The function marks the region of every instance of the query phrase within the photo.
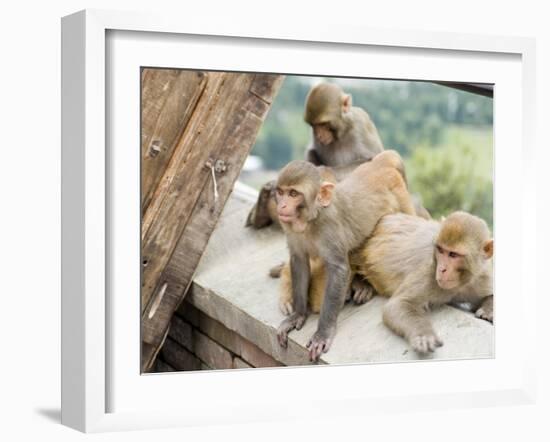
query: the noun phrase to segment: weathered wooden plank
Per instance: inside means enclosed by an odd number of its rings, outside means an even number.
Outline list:
[[[145,342],[142,342],[141,349],[141,357],[142,361],[154,361],[158,352],[157,353],[157,348],[156,348],[152,345]],[[148,372],[152,369],[154,364],[150,364],[150,366],[143,367],[142,370],[144,372]]]
[[[157,358],[155,363],[155,367],[153,371],[158,373],[167,372],[173,372],[178,370],[159,358]]]
[[[238,357],[234,357],[233,360],[233,368],[235,369],[254,368]]]
[[[210,170],[206,165],[217,153],[223,143],[227,142],[228,136],[237,129],[242,119],[242,110],[252,78],[249,74],[212,73],[203,95],[197,104],[195,111],[184,132],[151,202],[143,217],[142,228],[142,255],[144,264],[142,278],[142,309],[147,306],[161,274],[189,218],[206,181],[210,176]]]
[[[217,102],[217,93],[223,81],[223,73],[211,73],[204,92],[196,106],[195,110],[177,145],[173,155],[155,191],[155,196],[151,201],[142,217],[142,281],[141,300],[142,312],[147,308],[159,278],[186,224],[206,179],[208,172],[204,165],[208,159],[211,148],[208,133],[203,132],[202,125],[209,123],[211,110]],[[198,141],[202,141],[203,145],[197,145]]]
[[[224,81],[225,74],[220,72],[209,72],[208,79],[202,95],[196,104],[194,112],[178,142],[172,158],[163,174],[155,193],[155,197],[143,215],[142,224],[142,239],[146,239],[150,229],[160,216],[161,209],[167,204],[165,200],[169,197],[173,198],[179,195],[173,195],[174,191],[182,188],[184,184],[195,184],[185,174],[185,169],[188,165],[186,160],[193,150],[199,151],[210,150],[209,141],[210,127],[204,132],[205,125],[210,124],[212,110],[219,102],[218,92]],[[190,200],[192,195],[186,194],[184,200]],[[209,149],[203,149],[204,145],[208,145]],[[198,152],[194,152],[195,157]]]
[[[169,337],[165,342],[160,352],[162,359],[177,370],[201,370],[201,362],[198,358]]]
[[[164,90],[169,87],[177,75],[177,71],[173,70],[147,69],[141,70],[141,147],[142,159],[145,152],[145,148],[149,146],[158,118],[168,98],[168,94]]]
[[[190,144],[187,157],[178,159],[179,153],[175,153],[171,162],[165,176],[173,176],[170,188],[150,225],[144,240],[143,258],[148,264],[143,270],[142,309],[145,305],[142,323],[142,334],[144,341],[158,346],[158,337],[167,326],[173,313],[183,298],[207,242],[241,169],[247,154],[252,146],[260,126],[269,108],[269,103],[249,91],[251,85],[259,75],[243,74],[224,74],[223,81],[218,79],[216,91],[217,101],[209,100],[211,108],[200,117],[204,125],[209,124],[208,137],[202,137],[189,128],[195,124],[195,114],[192,118],[180,142]],[[157,294],[162,293],[162,303],[150,302],[155,289]],[[202,166],[207,162],[216,168],[216,186],[212,175],[212,170]],[[210,80],[203,96],[211,96]],[[196,112],[202,112],[204,106],[200,98]],[[149,213],[157,197],[148,208]],[[178,238],[177,245],[169,247]],[[208,144],[208,149],[204,148],[203,143]],[[278,79],[273,76],[269,76],[274,81]]]
[[[192,332],[192,326],[187,322],[182,319],[178,316],[174,315],[171,322],[170,329],[168,336],[190,351],[194,351],[194,346]]]
[[[200,320],[201,312],[190,304],[184,301],[177,309],[174,316],[176,316],[182,319],[190,324],[194,327],[198,328]]]
[[[199,359],[208,366],[214,369],[231,369],[233,366],[233,356],[229,351],[205,335],[195,330],[194,329],[193,336],[195,344],[195,352]]]
[[[255,367],[268,367],[281,366],[282,364],[260,349],[253,343],[226,327],[220,322],[199,311],[188,303],[183,302],[178,311],[194,314],[196,312],[198,319],[196,327],[204,334],[246,361],[249,364]],[[170,328],[170,334],[177,342],[188,341],[191,326],[177,315],[174,315]],[[195,345],[190,346],[183,344],[192,351],[195,351]]]
[[[262,75],[256,75],[250,87],[250,91],[257,96],[267,103],[271,104],[277,92],[281,86],[283,81],[285,77],[281,75],[271,74],[273,75],[264,74]]]
[[[173,153],[177,142],[188,122],[207,81],[207,73],[199,71],[144,68],[142,72],[142,92],[141,101],[142,105],[141,120],[141,194],[142,214],[146,210],[153,196],[154,192]]]

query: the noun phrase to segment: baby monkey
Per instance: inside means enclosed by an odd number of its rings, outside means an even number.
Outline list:
[[[308,343],[311,361],[317,361],[322,353],[328,351],[332,343],[336,330],[337,317],[343,304],[351,276],[349,253],[360,246],[372,233],[380,218],[385,215],[400,212],[414,215],[415,211],[404,178],[404,170],[401,158],[397,152],[389,150],[379,154],[370,162],[362,164],[346,178],[337,184],[323,179],[324,172],[307,161],[292,161],[280,173],[276,187],[277,215],[286,235],[290,256],[291,287],[293,298],[293,311],[281,324],[278,330],[278,339],[281,346],[286,347],[289,331],[303,327],[308,315],[308,297],[310,282],[310,259],[319,259],[327,270],[326,287],[323,291],[323,302],[317,330]]]
[[[390,297],[383,310],[383,322],[397,334],[405,338],[418,353],[432,352],[443,343],[433,329],[428,313],[428,308],[450,303],[468,303],[477,317],[493,322],[493,273],[492,269],[493,241],[486,223],[476,216],[463,212],[455,212],[441,222],[400,214],[389,215],[382,218],[365,246],[351,255],[352,268],[371,283],[364,288],[371,296],[374,291],[381,295]],[[313,309],[321,306],[326,277],[322,263],[317,262],[310,265],[316,270],[310,285],[309,302]],[[291,276],[286,268],[282,272],[281,306],[285,309],[292,295],[288,287]]]

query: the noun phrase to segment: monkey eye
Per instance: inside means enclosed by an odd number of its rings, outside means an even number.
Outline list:
[[[298,192],[296,190],[292,189],[291,189],[289,193],[289,196],[293,198],[296,198],[298,196]]]
[[[449,252],[449,257],[452,258],[456,258],[460,256],[458,253],[454,252],[450,251],[452,252]]]
[[[282,189],[281,188],[277,188],[276,191],[277,195],[282,196],[283,196],[284,193]]]
[[[438,245],[436,245],[437,252],[441,254],[443,254],[443,250],[442,247],[441,247]]]

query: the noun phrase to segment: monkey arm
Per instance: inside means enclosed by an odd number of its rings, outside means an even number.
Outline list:
[[[275,207],[276,205],[273,191],[276,185],[276,181],[274,180],[265,184],[259,192],[258,200],[249,213],[244,227],[251,227],[258,229],[265,227],[273,223],[273,222],[278,223],[278,219],[276,215]]]
[[[291,277],[292,282],[293,304],[294,311],[299,314],[303,315],[307,315],[307,306],[310,277],[310,264],[309,257],[302,255],[292,254],[290,259]]]
[[[435,333],[428,315],[428,312],[424,306],[422,296],[410,295],[411,292],[403,293],[402,287],[407,287],[402,284],[400,288],[387,303],[383,310],[383,321],[392,331],[408,340],[410,344],[417,352],[422,353],[432,352],[443,343]]]
[[[324,165],[321,159],[312,144],[306,151],[305,159],[313,164],[317,166]]]
[[[476,317],[481,318],[479,319],[484,319],[492,323],[493,323],[493,294],[484,298],[479,305],[474,308]]]
[[[336,330],[337,317],[344,303],[346,294],[350,283],[351,273],[347,260],[347,256],[344,254],[335,258],[325,263],[327,278],[327,283],[318,326],[317,330],[310,340],[307,346],[310,352],[310,360],[317,361],[321,354],[328,351],[332,343]]]

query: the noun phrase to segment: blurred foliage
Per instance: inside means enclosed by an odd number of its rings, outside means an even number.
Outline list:
[[[387,80],[319,78],[294,76],[287,76],[256,141],[252,153],[262,158],[266,169],[274,171],[293,159],[304,157],[304,152],[310,140],[310,127],[302,120],[305,99],[311,86],[320,81],[338,82],[353,98],[353,105],[363,107],[375,122],[385,147],[395,149],[401,153],[405,159],[412,191],[420,195],[425,205],[435,218],[455,210],[462,209],[481,216],[492,226],[493,185],[492,180],[492,148],[493,101],[489,98],[428,82]],[[259,182],[258,176],[251,174],[250,179]]]
[[[493,220],[492,146],[492,134],[490,130],[483,130],[461,127],[453,127],[448,129],[445,143],[434,147],[427,145],[423,145],[416,148],[410,157],[405,159],[409,183],[412,192],[419,194],[424,205],[436,220],[456,210],[464,210],[482,217],[492,229]],[[483,143],[475,142],[486,138],[487,142]]]

